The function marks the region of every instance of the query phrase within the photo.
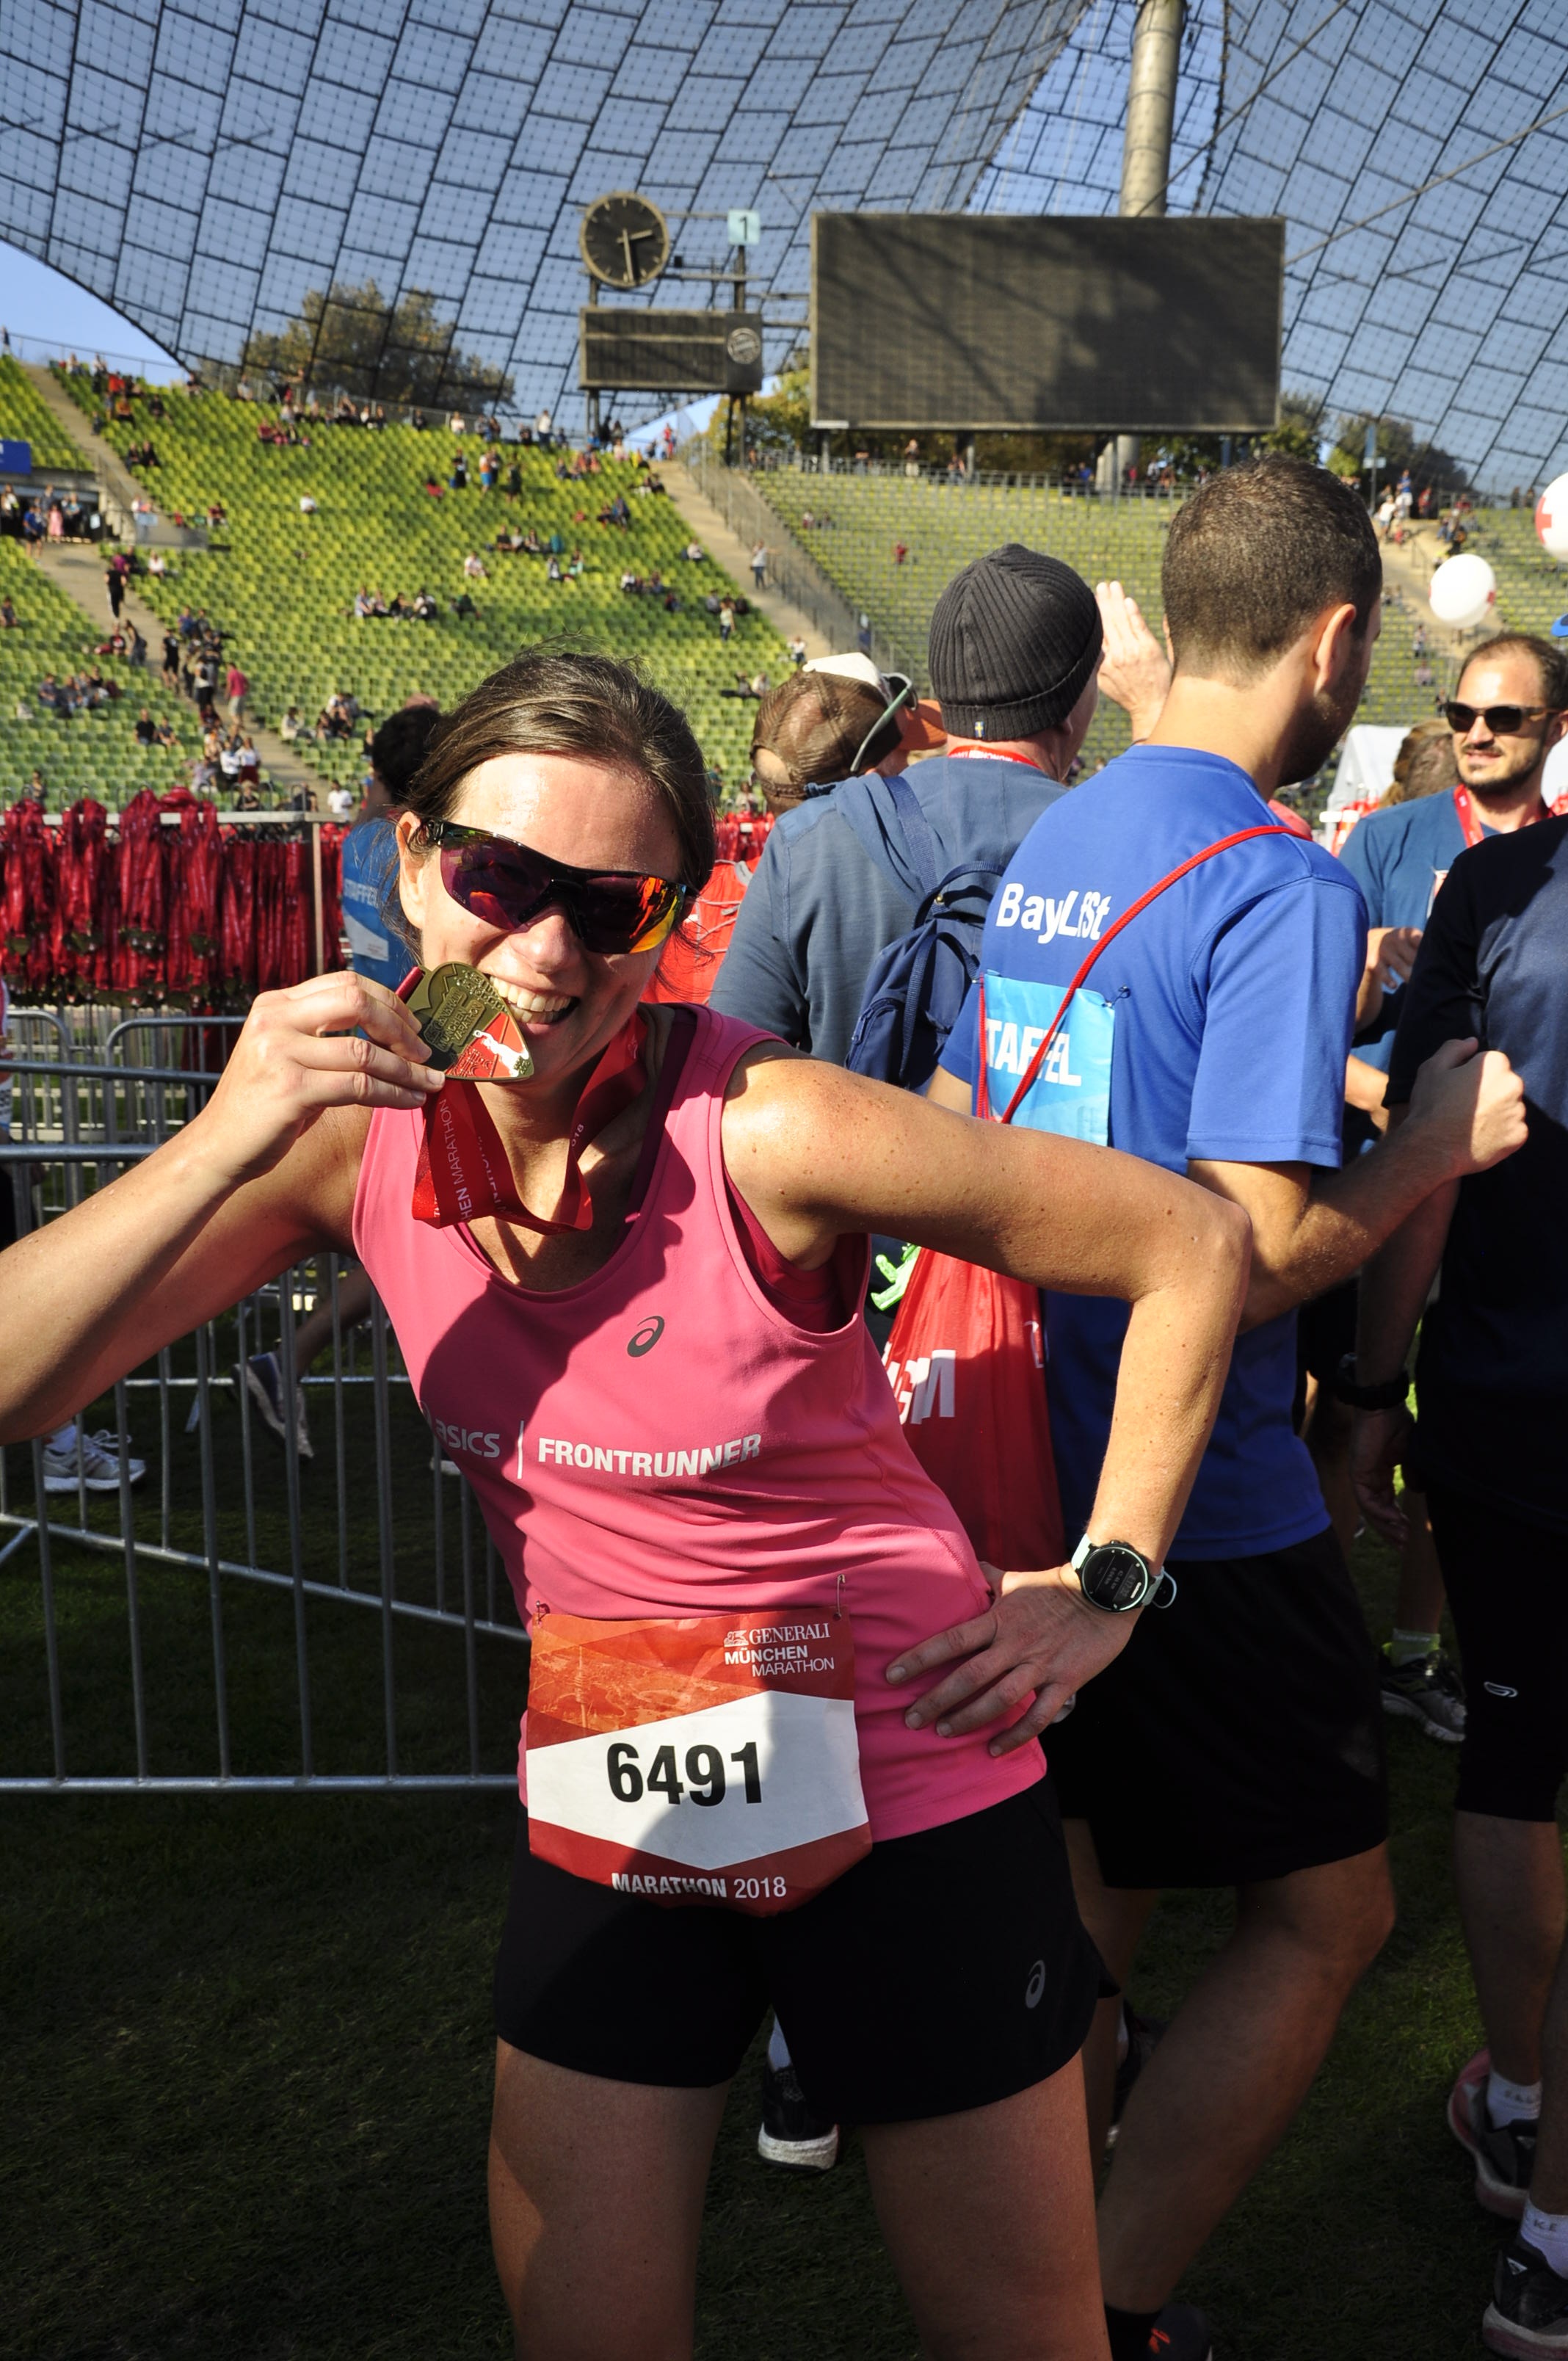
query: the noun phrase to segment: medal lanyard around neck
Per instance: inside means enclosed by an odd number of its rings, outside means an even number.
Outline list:
[[[521,1201],[500,1136],[475,1084],[451,1081],[426,1105],[411,1209],[414,1219],[438,1226],[449,1226],[489,1215],[513,1220],[546,1235],[588,1231],[594,1223],[591,1190],[579,1167],[582,1150],[641,1095],[647,1081],[641,1060],[648,1021],[640,1007],[599,1058],[579,1097],[568,1134],[566,1176],[553,1217],[536,1215]]]
[[[1467,848],[1472,848],[1484,840],[1486,831],[1474,797],[1467,786],[1462,783],[1455,785],[1453,791],[1454,807]],[[1528,811],[1520,822],[1521,827],[1529,826],[1545,818],[1568,816],[1568,791],[1555,798],[1550,806],[1540,800]]]
[[[994,746],[975,744],[958,749],[949,754],[948,759],[960,761],[980,760],[993,760],[1009,762],[1034,769],[1040,768],[1029,757]]]

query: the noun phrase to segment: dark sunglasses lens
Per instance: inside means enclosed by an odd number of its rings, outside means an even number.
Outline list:
[[[1516,734],[1520,729],[1525,716],[1525,708],[1510,705],[1497,705],[1483,709],[1452,701],[1444,708],[1450,728],[1458,734],[1466,734],[1473,727],[1479,712],[1489,732],[1496,735]]]
[[[609,873],[589,877],[576,888],[574,918],[586,947],[599,953],[633,952],[653,948],[666,939],[679,912],[681,898],[678,890],[658,877]]]
[[[619,874],[562,877],[553,864],[525,847],[503,839],[488,838],[441,849],[443,884],[455,901],[486,924],[506,931],[522,928],[547,907],[561,906],[586,948],[603,956],[655,948],[670,933],[682,904],[679,890],[658,877]]]
[[[523,925],[540,906],[552,881],[548,864],[540,862],[524,849],[492,838],[441,848],[442,880],[452,898],[486,924],[507,931]]]

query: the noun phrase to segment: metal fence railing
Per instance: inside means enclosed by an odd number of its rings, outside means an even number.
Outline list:
[[[526,1687],[526,1636],[472,1491],[423,1419],[384,1312],[356,1266],[326,1252],[306,1259],[132,1371],[113,1389],[112,1414],[86,1448],[50,1452],[49,1437],[0,1450],[0,1792],[484,1788],[513,1785],[517,1717]],[[83,1045],[108,1055],[17,1058],[11,1139],[0,1141],[0,1188],[14,1190],[22,1233],[49,1220],[150,1152],[196,1112],[216,1082],[215,1071],[137,1063],[125,1054],[138,1036],[169,1043],[208,1020],[112,1014]],[[41,1023],[27,1028],[29,1049],[62,1036]]]

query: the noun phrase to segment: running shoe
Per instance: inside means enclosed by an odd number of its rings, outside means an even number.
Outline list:
[[[1460,1744],[1464,1735],[1466,1709],[1461,1675],[1452,1658],[1442,1648],[1425,1659],[1412,1659],[1396,1666],[1387,1642],[1380,1653],[1380,1683],[1383,1709],[1388,1715],[1414,1719],[1428,1736],[1444,1744]]]
[[[1124,2003],[1124,2011],[1128,2037],[1127,2050],[1117,2065],[1113,2092],[1113,2115],[1106,2144],[1107,2153],[1114,2147],[1125,2105],[1135,2084],[1166,2029],[1168,2021],[1146,2018]]]
[[[1568,2356],[1568,2281],[1555,2273],[1538,2251],[1518,2236],[1497,2261],[1493,2299],[1483,2318],[1482,2341],[1488,2350],[1500,2355],[1520,2356]]]
[[[1195,2308],[1185,2304],[1168,2304],[1161,2310],[1150,2333],[1148,2347],[1149,2361],[1212,2361],[1212,2345],[1210,2329],[1204,2315]]]
[[[277,1354],[267,1352],[252,1356],[242,1369],[237,1364],[234,1373],[237,1384],[243,1380],[254,1408],[269,1433],[282,1444],[286,1439],[283,1383]],[[302,1460],[313,1457],[313,1452],[309,1434],[302,1389],[295,1386],[295,1437],[298,1455]]]
[[[88,1492],[104,1493],[118,1492],[122,1471],[116,1438],[106,1430],[83,1438],[79,1432],[76,1443],[63,1453],[46,1446],[43,1452],[44,1490],[52,1494],[74,1493],[83,1486]],[[134,1486],[145,1477],[146,1462],[127,1454],[126,1466],[128,1481]]]
[[[1463,2069],[1450,2092],[1446,2109],[1449,2127],[1475,2161],[1475,2199],[1484,2209],[1506,2218],[1520,2220],[1524,2212],[1535,2155],[1537,2126],[1533,2121],[1497,2126],[1490,2122],[1485,2090],[1490,2070],[1490,2051],[1483,2048]]]
[[[837,2160],[839,2147],[839,2127],[816,2116],[801,2089],[793,2062],[779,2070],[765,2059],[762,2078],[762,2119],[758,2135],[758,2153],[764,2161],[781,2169],[815,2173],[829,2171]]]

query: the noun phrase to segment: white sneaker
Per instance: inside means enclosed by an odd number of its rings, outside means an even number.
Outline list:
[[[237,1383],[242,1378],[250,1399],[263,1423],[281,1444],[286,1439],[282,1378],[277,1354],[269,1352],[251,1356],[242,1371],[237,1364],[234,1373]],[[295,1437],[298,1455],[302,1460],[314,1457],[309,1433],[302,1389],[295,1386]]]
[[[82,1487],[89,1492],[118,1492],[122,1473],[116,1437],[106,1430],[84,1438],[79,1434],[75,1444],[63,1452],[46,1446],[43,1453],[44,1490],[52,1494],[73,1493]],[[146,1463],[127,1453],[126,1466],[128,1481],[134,1486],[145,1477]]]

